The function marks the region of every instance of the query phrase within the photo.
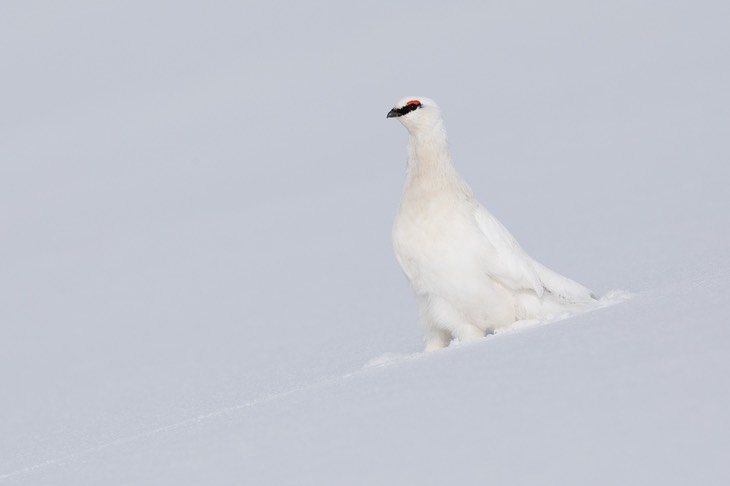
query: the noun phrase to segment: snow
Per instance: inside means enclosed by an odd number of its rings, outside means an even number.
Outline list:
[[[373,2],[357,5],[323,2],[8,2],[0,18],[0,347],[0,485],[157,484],[728,484],[730,386],[729,274],[730,84],[728,5],[723,2],[560,2]],[[390,228],[404,178],[406,132],[385,116],[393,100],[414,91],[435,98],[443,110],[455,162],[481,202],[501,220],[533,258],[603,294],[617,288],[633,294],[626,302],[556,322],[497,334],[477,343],[424,355],[413,298],[390,249]]]

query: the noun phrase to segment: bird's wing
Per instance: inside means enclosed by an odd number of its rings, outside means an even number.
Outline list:
[[[589,303],[598,299],[587,287],[553,271],[531,258],[519,245],[515,239],[503,225],[483,207],[479,206],[474,213],[478,226],[493,249],[497,258],[490,258],[487,272],[490,276],[513,290],[533,289],[540,298],[546,290],[564,302],[582,303]]]
[[[513,236],[498,220],[483,207],[477,206],[475,210],[475,218],[480,231],[493,249],[495,254],[489,259],[486,271],[490,276],[512,290],[534,290],[538,297],[543,297],[544,287],[533,261],[519,245]]]

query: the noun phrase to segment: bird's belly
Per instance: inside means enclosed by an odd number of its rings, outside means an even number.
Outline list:
[[[492,329],[514,322],[514,296],[500,284],[489,277],[484,260],[485,252],[489,251],[484,245],[483,239],[474,232],[474,226],[459,220],[459,216],[452,213],[448,219],[431,218],[396,220],[393,235],[394,250],[399,263],[421,301],[431,304],[436,301],[451,308],[466,320],[484,329]]]

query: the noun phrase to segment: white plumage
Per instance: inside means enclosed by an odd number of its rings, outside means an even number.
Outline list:
[[[546,268],[527,255],[507,229],[476,200],[471,189],[454,168],[449,153],[446,133],[438,106],[428,98],[403,98],[387,115],[396,117],[409,131],[407,176],[401,202],[393,228],[393,242],[396,259],[414,289],[425,330],[426,351],[447,346],[454,337],[463,342],[473,340],[520,320],[542,319],[593,306],[597,299],[587,288]]]

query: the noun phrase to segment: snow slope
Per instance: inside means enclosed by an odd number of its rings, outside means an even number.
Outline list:
[[[730,333],[728,329],[730,169],[729,8],[724,2],[560,2],[376,2],[355,6],[332,2],[283,3],[257,2],[7,2],[0,16],[0,417],[0,484],[725,484],[729,481]],[[536,259],[602,293],[620,287],[634,294],[626,303],[547,325],[493,336],[480,343],[423,356],[411,293],[391,254],[389,232],[404,175],[406,132],[384,116],[394,101],[413,92],[435,98],[444,111],[455,162],[478,196]]]

